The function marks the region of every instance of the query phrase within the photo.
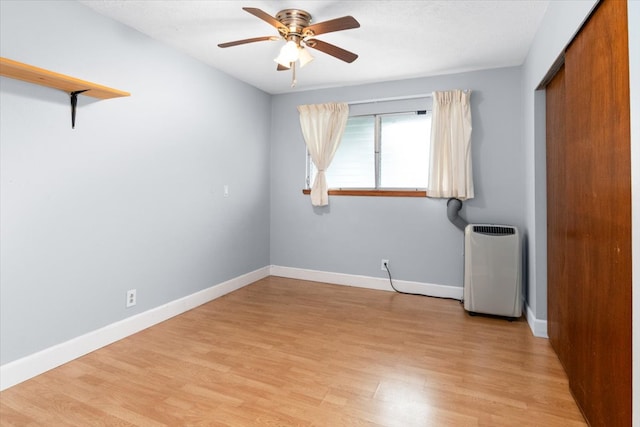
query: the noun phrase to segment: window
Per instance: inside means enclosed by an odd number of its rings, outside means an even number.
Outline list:
[[[383,107],[376,104],[373,108],[384,112],[357,114],[364,110],[359,104],[350,108],[351,116],[348,121],[339,147],[327,172],[327,182],[330,189],[353,189],[374,191],[379,190],[424,190],[427,186],[429,160],[431,117],[431,111],[426,109],[423,98],[418,109],[410,111],[406,108],[407,101],[403,102],[405,108],[399,112],[401,107],[397,101],[389,105],[385,102]],[[307,189],[311,186],[317,172],[307,152]],[[412,100],[409,106],[416,106],[416,102]]]

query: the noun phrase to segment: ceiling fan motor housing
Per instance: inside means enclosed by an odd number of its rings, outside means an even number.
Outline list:
[[[280,33],[285,39],[297,41],[303,37],[307,36],[309,34],[304,34],[304,30],[310,25],[312,17],[308,12],[298,9],[286,9],[276,13],[276,19],[287,28],[278,28]]]

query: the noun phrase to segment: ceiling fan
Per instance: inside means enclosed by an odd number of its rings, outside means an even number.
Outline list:
[[[258,8],[242,7],[245,11],[263,20],[277,29],[280,36],[267,36],[251,38],[218,44],[219,48],[225,48],[255,42],[285,40],[286,44],[282,47],[278,56],[274,61],[278,63],[277,71],[293,69],[292,87],[296,85],[295,68],[296,60],[303,67],[314,59],[305,48],[307,47],[318,50],[350,64],[357,59],[358,55],[329,43],[315,39],[317,35],[361,27],[358,21],[351,16],[345,16],[311,25],[312,17],[308,12],[298,9],[286,9],[279,12],[274,17]]]

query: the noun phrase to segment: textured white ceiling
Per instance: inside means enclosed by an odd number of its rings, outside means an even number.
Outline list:
[[[262,1],[222,0],[79,0],[82,4],[180,50],[237,78],[272,94],[303,90],[376,82],[517,65],[522,63],[548,4],[549,0],[504,0],[498,1],[476,0],[432,0],[300,0]],[[290,88],[291,72],[276,71],[275,58],[284,41],[266,41],[222,49],[217,47],[218,43],[253,37],[277,35],[277,31],[267,23],[244,11],[241,7],[256,7],[273,16],[282,9],[297,8],[305,10],[312,15],[314,23],[350,15],[360,22],[360,28],[321,35],[317,38],[358,54],[359,58],[354,63],[348,64],[316,50],[309,50],[316,59],[298,72],[298,83],[295,89]]]

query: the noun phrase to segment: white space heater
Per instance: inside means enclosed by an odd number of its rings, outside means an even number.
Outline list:
[[[465,227],[464,305],[464,309],[472,313],[481,313],[515,318],[519,318],[522,313],[521,284],[521,246],[519,234],[517,228],[511,226],[483,224],[470,224]]]

